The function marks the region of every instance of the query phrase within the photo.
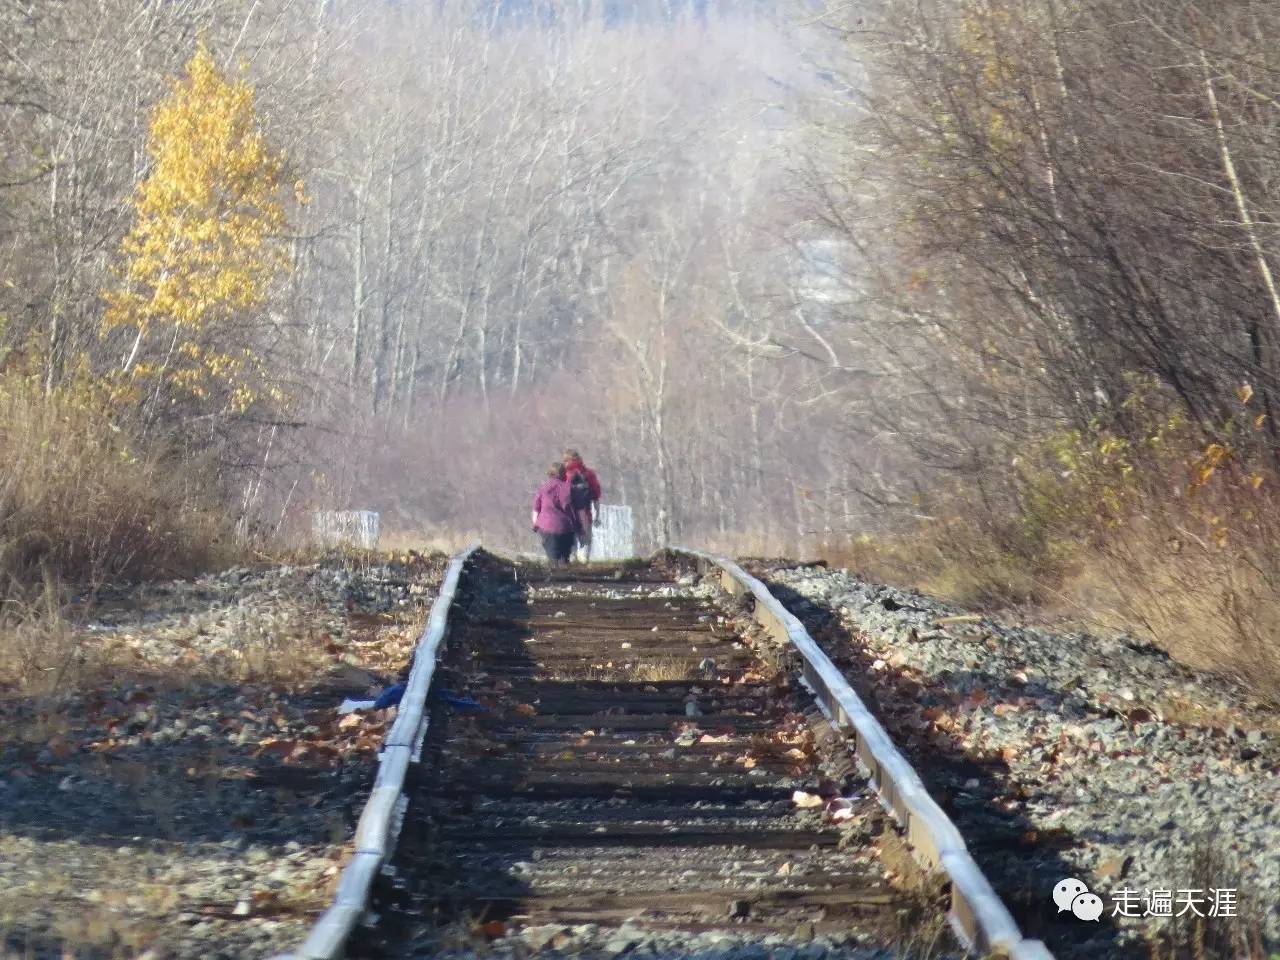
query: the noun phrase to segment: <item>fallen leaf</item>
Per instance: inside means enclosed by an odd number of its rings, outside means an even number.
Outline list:
[[[297,740],[269,738],[259,741],[258,755],[269,754],[280,756],[289,756],[300,746]]]
[[[269,908],[278,904],[280,898],[276,891],[264,889],[256,889],[251,894],[251,901],[254,908],[258,910],[265,908]]]
[[[793,804],[799,808],[804,809],[811,809],[823,806],[824,802],[820,796],[797,790],[793,794],[792,798]]]
[[[310,745],[309,750],[309,756],[314,760],[318,760],[327,761],[331,763],[340,759],[342,752],[339,748],[333,745],[325,743]]]
[[[840,823],[857,819],[857,815],[851,807],[847,808],[841,807],[831,812],[830,819],[836,823]]]

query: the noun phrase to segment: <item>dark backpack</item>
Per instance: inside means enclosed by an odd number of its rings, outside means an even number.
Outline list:
[[[588,509],[591,503],[591,487],[584,473],[579,472],[574,474],[571,484],[571,498],[572,506],[577,510]]]

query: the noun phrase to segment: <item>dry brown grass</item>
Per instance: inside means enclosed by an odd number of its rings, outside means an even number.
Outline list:
[[[82,645],[76,631],[65,615],[64,590],[48,575],[40,592],[28,592],[30,600],[20,599],[16,591],[11,591],[9,599],[0,609],[0,692],[9,687],[28,695],[42,696],[78,686],[85,673],[92,670],[87,651]]]
[[[1242,880],[1238,867],[1224,857],[1217,848],[1205,841],[1191,853],[1183,873],[1189,880],[1188,887],[1201,890],[1226,889],[1237,891],[1238,903],[1234,916],[1203,917],[1191,912],[1166,920],[1160,928],[1154,931],[1150,939],[1150,960],[1274,960],[1275,956],[1263,947],[1262,923],[1267,907],[1256,900]]]
[[[396,553],[404,553],[411,550],[421,553],[440,553],[452,555],[481,540],[479,531],[460,532],[455,530],[434,529],[422,530],[394,530],[384,531],[379,538],[379,549]]]
[[[0,949],[8,948],[1,956],[6,958],[48,956],[55,945],[59,956],[73,960],[83,957],[125,960],[142,955],[148,943],[154,941],[161,926],[159,909],[174,899],[172,891],[146,884],[143,889],[156,908],[155,919],[125,915],[121,909],[131,897],[138,897],[136,878],[109,869],[103,876],[103,887],[95,892],[97,902],[86,902],[75,878],[42,877],[38,887],[34,884],[7,891],[0,912]],[[65,905],[63,915],[46,929],[33,933],[29,927],[31,918],[52,904]]]
[[[950,552],[940,551],[936,542],[922,542],[913,557],[910,541],[897,541],[883,553],[870,545],[833,557],[831,562],[853,569],[874,580],[917,589],[978,610],[1017,608],[1020,614],[1037,613],[1103,633],[1128,633],[1152,643],[1193,668],[1232,675],[1245,682],[1264,698],[1280,702],[1280,563],[1257,550],[1222,550],[1213,545],[1190,544],[1171,552],[1168,537],[1145,525],[1117,533],[1104,543],[1074,545],[1070,563],[1047,570],[981,542]]]
[[[1047,602],[1055,596],[1064,568],[1061,556],[1038,558],[1009,547],[999,532],[970,518],[956,517],[904,534],[856,538],[825,555],[830,564],[848,568],[876,581],[918,590],[954,601],[962,606],[986,609],[996,607]]]
[[[636,681],[650,683],[688,680],[699,676],[698,665],[700,661],[673,657],[666,657],[648,661],[638,662],[633,665],[631,673]]]
[[[162,444],[144,443],[108,421],[97,402],[68,393],[46,396],[24,376],[4,375],[0,377],[0,593],[41,581],[45,570],[72,582],[94,585],[108,580],[184,574],[208,566],[234,548],[225,514],[207,480],[209,464],[173,462]]]
[[[179,669],[171,662],[151,663],[111,646],[69,619],[56,586],[51,584],[38,606],[0,621],[0,692],[8,690],[23,696],[38,698],[90,688],[130,678],[157,681],[259,683],[294,684],[312,677],[333,659],[325,648],[324,637],[300,610],[285,619],[249,611],[241,614],[234,624],[237,644],[226,652],[183,663]],[[183,646],[184,635],[179,631],[170,638],[176,650]],[[194,617],[189,628],[193,637],[200,632],[202,620]]]
[[[1191,534],[1177,537],[1172,526],[1143,518],[1104,543],[1063,586],[1063,609],[1106,631],[1126,630],[1153,642],[1192,667],[1233,674],[1269,696],[1280,700],[1280,560],[1269,546],[1261,544],[1222,547]]]
[[[102,404],[87,388],[79,393],[73,388],[46,396],[38,382],[14,372],[0,373],[0,684],[18,682],[42,691],[54,687],[85,666],[84,655],[65,616],[65,602],[72,592],[90,595],[105,582],[183,575],[229,560],[237,550],[229,521],[207,476],[213,474],[206,464],[174,461],[161,444],[142,442],[104,417]]]
[[[874,580],[917,589],[984,611],[1015,608],[1022,614],[1047,615],[1105,633],[1126,632],[1157,645],[1193,668],[1233,675],[1248,683],[1262,697],[1280,702],[1280,496],[1233,481],[1188,497],[1166,488],[1134,492],[1128,513],[1101,524],[1088,517],[1046,524],[1013,508],[984,514],[981,505],[966,504],[967,512],[952,504],[944,519],[901,536],[857,539],[829,558]],[[1024,535],[1028,526],[1038,531],[1035,537]]]
[[[581,680],[599,680],[646,683],[689,681],[703,678],[703,672],[699,667],[700,659],[667,656],[649,659],[628,659],[624,655],[633,651],[619,651],[618,655],[603,655],[601,663],[575,667],[564,667],[557,675],[564,679]]]

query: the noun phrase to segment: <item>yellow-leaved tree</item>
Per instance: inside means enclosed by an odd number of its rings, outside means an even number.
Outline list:
[[[243,415],[257,404],[283,400],[263,351],[272,342],[268,303],[280,275],[289,268],[288,248],[282,237],[287,221],[282,197],[285,156],[270,147],[256,112],[253,87],[243,79],[229,79],[202,43],[151,119],[148,148],[150,165],[135,195],[136,222],[122,244],[116,286],[108,292],[102,332],[119,340],[122,358],[116,373],[117,397],[140,403],[149,421],[167,409],[178,415],[195,411],[218,415]]]

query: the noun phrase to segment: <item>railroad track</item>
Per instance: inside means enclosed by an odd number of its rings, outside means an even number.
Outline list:
[[[983,950],[999,937],[1015,957],[1046,958],[1043,946],[1022,940],[989,891],[966,855],[946,861],[958,842],[917,810],[920,800],[872,730],[855,732],[859,767],[842,730],[861,707],[850,690],[806,661],[803,686],[791,651],[781,656],[769,637],[797,629],[747,575],[727,564],[723,582],[696,575],[708,558],[688,557],[550,571],[479,553],[447,584],[422,647],[439,663],[417,663],[409,690],[432,683],[422,719],[401,718],[427,730],[420,763],[409,766],[390,832],[408,803],[396,851],[360,841],[353,881],[297,957],[346,956],[376,958],[537,954],[614,957],[627,954],[787,957],[947,957],[965,953],[940,919],[948,912],[960,939]],[[918,869],[917,860],[951,873],[950,903],[937,874]],[[418,751],[421,741],[392,733],[390,750]],[[364,911],[351,897],[372,890]],[[449,616],[448,650],[439,645]],[[383,796],[396,785],[379,777]]]

